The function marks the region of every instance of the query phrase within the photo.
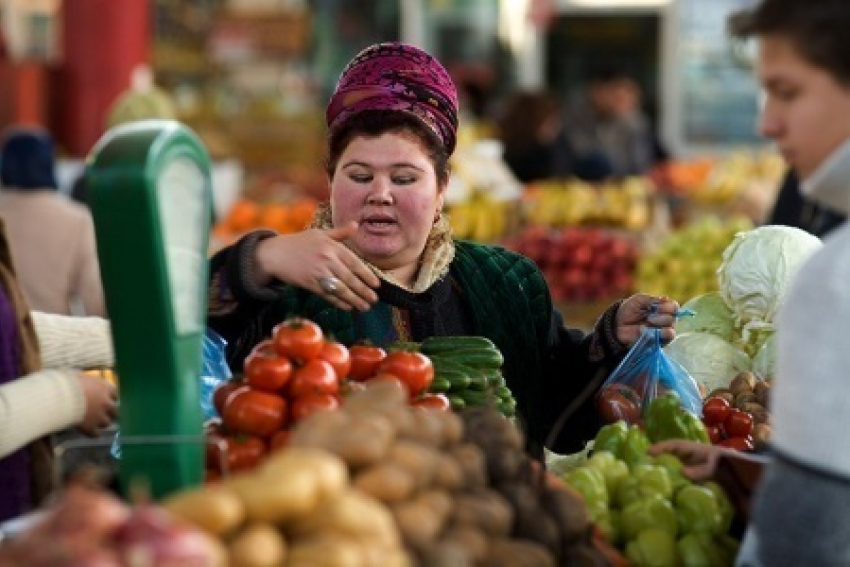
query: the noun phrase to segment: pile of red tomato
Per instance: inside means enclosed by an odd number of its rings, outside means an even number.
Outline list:
[[[712,444],[743,451],[752,451],[754,447],[752,435],[754,424],[754,418],[748,413],[732,406],[727,399],[719,396],[711,396],[703,402],[703,415],[702,419],[708,432]]]
[[[224,471],[231,472],[253,468],[267,452],[286,445],[292,426],[314,413],[333,410],[339,407],[345,393],[364,387],[362,383],[373,380],[392,380],[401,382],[410,394],[412,405],[445,410],[451,408],[446,395],[426,393],[434,377],[434,367],[429,358],[421,353],[403,350],[387,352],[378,346],[356,345],[350,348],[326,338],[318,325],[306,319],[292,318],[276,326],[271,338],[256,345],[245,361],[243,379],[228,382],[218,387],[213,396],[213,403],[221,419],[212,421],[206,425],[207,450],[206,454],[207,478],[215,479]]]

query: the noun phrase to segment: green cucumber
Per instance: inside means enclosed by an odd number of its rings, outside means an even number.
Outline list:
[[[498,350],[493,342],[485,337],[479,336],[442,336],[426,338],[421,344],[420,351],[424,354],[451,353],[458,350],[467,349],[491,349]]]
[[[485,374],[479,370],[474,369],[470,369],[468,373],[470,380],[469,384],[467,388],[473,390],[483,392],[487,390],[487,380]]]
[[[469,373],[465,371],[444,370],[440,370],[436,373],[439,378],[444,379],[449,382],[449,391],[459,391],[467,389],[470,386],[471,380]]]
[[[438,375],[433,379],[431,384],[428,389],[429,392],[438,393],[444,393],[449,391],[452,387],[452,382],[448,379],[442,376]]]
[[[503,365],[504,361],[503,355],[498,350],[472,349],[463,349],[451,353],[450,359],[461,364],[476,368],[487,369],[498,369]]]
[[[496,388],[495,392],[498,397],[503,401],[508,400],[514,400],[511,390],[505,386]]]
[[[506,386],[506,382],[503,375],[497,370],[488,369],[484,371],[484,374],[487,382],[487,386],[491,388],[497,388]]]
[[[452,410],[457,410],[464,409],[467,405],[465,401],[461,396],[457,395],[450,395],[448,396]]]
[[[473,405],[477,406],[488,405],[494,402],[495,398],[491,395],[484,392],[469,389],[459,393],[467,405]]]

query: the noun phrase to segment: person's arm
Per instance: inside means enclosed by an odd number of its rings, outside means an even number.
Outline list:
[[[97,317],[75,317],[51,314],[33,311],[31,315],[39,345],[43,367],[48,369],[114,367],[115,360],[110,323],[105,319]]]
[[[77,371],[44,370],[0,386],[0,458],[43,436],[81,422],[86,411],[86,401]]]

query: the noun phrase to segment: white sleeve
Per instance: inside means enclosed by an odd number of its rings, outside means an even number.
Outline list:
[[[80,381],[75,371],[44,370],[20,378],[0,386],[0,458],[37,439],[53,432],[75,425],[82,420],[85,410],[85,399]]]
[[[41,353],[43,368],[89,368],[114,366],[114,354],[110,322],[105,319],[97,317],[76,317],[50,314],[35,311],[31,313]]]

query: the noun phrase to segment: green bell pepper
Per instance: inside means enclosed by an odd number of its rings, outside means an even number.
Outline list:
[[[724,489],[717,483],[713,481],[703,482],[703,486],[708,489],[714,494],[720,514],[720,526],[718,530],[718,534],[727,534],[731,527],[735,513],[734,507],[728,498]]]
[[[691,484],[691,481],[684,475],[683,470],[684,467],[680,459],[671,453],[662,453],[654,457],[654,464],[667,470],[672,486],[673,494],[675,494],[680,488]]]
[[[682,408],[679,396],[672,390],[655,398],[651,401],[646,412],[645,420],[647,435],[653,443],[669,439],[682,439],[708,443],[709,441],[707,431],[699,418]]]
[[[635,467],[631,475],[639,482],[640,489],[644,494],[655,493],[661,494],[665,499],[670,499],[673,494],[673,489],[669,474],[665,468],[654,464],[642,464]]]
[[[650,458],[647,452],[650,444],[649,440],[645,432],[638,425],[629,426],[627,435],[621,447],[621,453],[620,457],[628,466],[631,471],[637,465],[650,462]]]
[[[735,544],[732,548],[721,538],[716,538],[706,532],[684,534],[676,543],[676,550],[682,567],[727,567],[733,564],[737,553],[737,541],[731,540]]]
[[[600,471],[604,477],[609,498],[613,498],[621,481],[629,476],[629,469],[625,462],[618,459],[613,453],[606,451],[594,452],[585,465]]]
[[[703,532],[711,534],[722,534],[723,520],[720,507],[712,490],[703,486],[693,484],[682,488],[676,494],[674,499],[680,534]]]
[[[670,501],[659,494],[653,494],[637,500],[629,504],[621,511],[621,526],[624,537],[628,540],[632,539],[642,531],[649,528],[661,529],[675,537],[677,531],[677,520],[676,513]]]
[[[604,476],[600,471],[594,468],[586,466],[581,466],[565,473],[563,479],[567,484],[576,490],[583,496],[586,505],[590,508],[597,502],[603,503],[607,507],[609,499]]]
[[[626,422],[621,420],[614,423],[603,426],[598,432],[594,440],[593,451],[596,453],[606,451],[619,458],[621,457],[621,448],[626,438],[628,431],[628,426]]]
[[[676,543],[675,536],[663,530],[655,528],[649,528],[638,533],[636,537],[627,543],[625,551],[626,558],[636,567],[671,567],[676,565]]]

